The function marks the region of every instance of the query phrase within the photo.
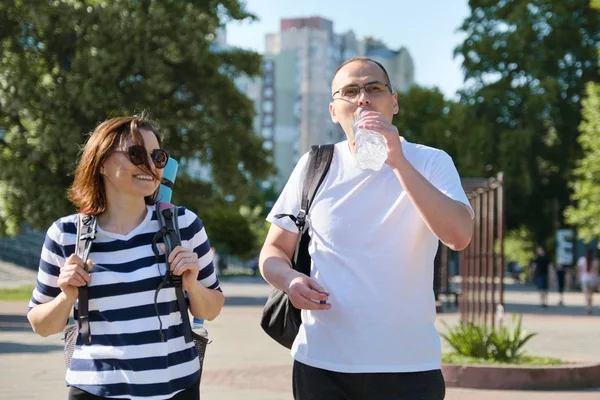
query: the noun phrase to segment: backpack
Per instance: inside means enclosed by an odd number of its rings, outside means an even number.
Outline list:
[[[165,262],[167,266],[165,276],[155,293],[155,303],[159,292],[167,281],[172,282],[175,288],[178,306],[183,322],[183,333],[186,343],[194,342],[199,356],[200,370],[201,375],[206,347],[208,343],[208,338],[197,334],[192,331],[188,312],[188,304],[183,291],[182,282],[182,277],[170,274],[170,266],[167,260],[172,249],[181,244],[181,240],[178,222],[178,207],[168,203],[156,202],[155,209],[160,229],[153,238],[152,247],[155,257],[159,259],[158,243],[162,240],[165,245]],[[66,367],[70,366],[77,339],[81,333],[81,344],[91,344],[91,332],[89,326],[88,305],[89,307],[88,289],[87,285],[79,288],[77,318],[77,323],[67,326],[64,331],[65,349],[65,359]],[[97,223],[96,217],[79,213],[77,224],[77,238],[75,246],[75,253],[83,259],[85,264],[89,255],[92,243],[96,235]],[[162,329],[158,332],[164,342]],[[83,254],[79,253],[83,247]]]
[[[288,217],[293,220],[298,229],[298,237],[292,261],[293,269],[310,277],[311,259],[308,249],[310,238],[306,219],[317,191],[329,170],[334,152],[334,145],[328,145],[312,146],[309,155],[308,165],[302,188],[301,207],[297,215],[285,214],[278,214],[274,217],[278,219]],[[290,349],[297,335],[299,328],[302,323],[300,310],[294,307],[286,293],[275,288],[271,292],[264,307],[261,322],[261,327],[270,337],[286,348]]]

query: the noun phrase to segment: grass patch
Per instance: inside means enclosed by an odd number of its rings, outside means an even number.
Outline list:
[[[509,363],[496,361],[492,359],[485,359],[465,356],[455,353],[442,353],[442,362],[448,364],[471,365],[475,364],[494,365],[507,366],[511,365],[530,366],[553,366],[570,364],[569,362],[554,358],[524,355],[515,362]]]
[[[22,287],[14,288],[0,288],[0,300],[17,301],[26,301],[30,300],[34,286],[32,285],[27,285]]]

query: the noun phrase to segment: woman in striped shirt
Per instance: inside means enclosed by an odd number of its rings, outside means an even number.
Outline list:
[[[87,267],[75,254],[77,214],[60,218],[48,230],[42,252],[36,287],[33,292],[28,317],[34,331],[44,337],[61,332],[78,297],[79,287],[88,285],[91,343],[82,345],[79,337],[66,378],[70,399],[199,399],[199,365],[197,352],[193,342],[185,342],[182,320],[173,284],[167,284],[154,296],[167,271],[162,248],[158,260],[153,252],[152,241],[159,227],[154,205],[168,155],[161,147],[161,138],[154,124],[143,117],[134,116],[113,118],[99,125],[91,135],[84,148],[76,170],[73,184],[68,193],[70,200],[81,213],[97,216],[98,225],[96,238],[92,244]],[[182,276],[183,286],[192,316],[210,321],[219,315],[225,301],[214,268],[208,239],[202,223],[194,213],[181,207],[178,216],[182,244],[174,249],[169,258],[172,274]]]

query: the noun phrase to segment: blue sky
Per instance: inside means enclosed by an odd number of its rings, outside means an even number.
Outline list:
[[[280,18],[319,16],[332,20],[334,24],[334,32],[339,33],[353,30],[358,39],[370,35],[381,40],[389,47],[396,50],[403,46],[409,50],[415,63],[415,76],[417,84],[428,87],[437,86],[448,97],[454,97],[456,91],[463,86],[463,77],[459,58],[453,58],[453,49],[464,40],[464,34],[457,32],[458,28],[469,14],[468,0],[370,0],[366,1],[346,0],[245,0],[246,8],[258,17],[259,21],[248,23],[230,23],[227,27],[227,39],[229,44],[262,52],[264,48],[264,34],[279,31]]]

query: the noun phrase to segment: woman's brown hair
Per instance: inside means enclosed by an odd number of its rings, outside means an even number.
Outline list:
[[[586,251],[586,257],[585,255],[586,261],[586,272],[590,273],[592,269],[593,259],[593,251],[591,248],[587,248]]]
[[[82,149],[81,156],[75,171],[74,182],[68,190],[68,198],[80,212],[90,215],[98,215],[106,211],[107,200],[104,186],[101,175],[102,165],[108,156],[113,153],[116,148],[124,143],[126,139],[130,139],[134,145],[144,145],[143,138],[139,131],[141,129],[153,132],[157,139],[160,147],[162,147],[162,140],[155,124],[143,115],[139,116],[116,117],[108,120],[97,126]],[[145,198],[146,204],[154,205],[158,190]],[[152,171],[147,159],[145,165],[140,166],[144,171],[158,178]]]

